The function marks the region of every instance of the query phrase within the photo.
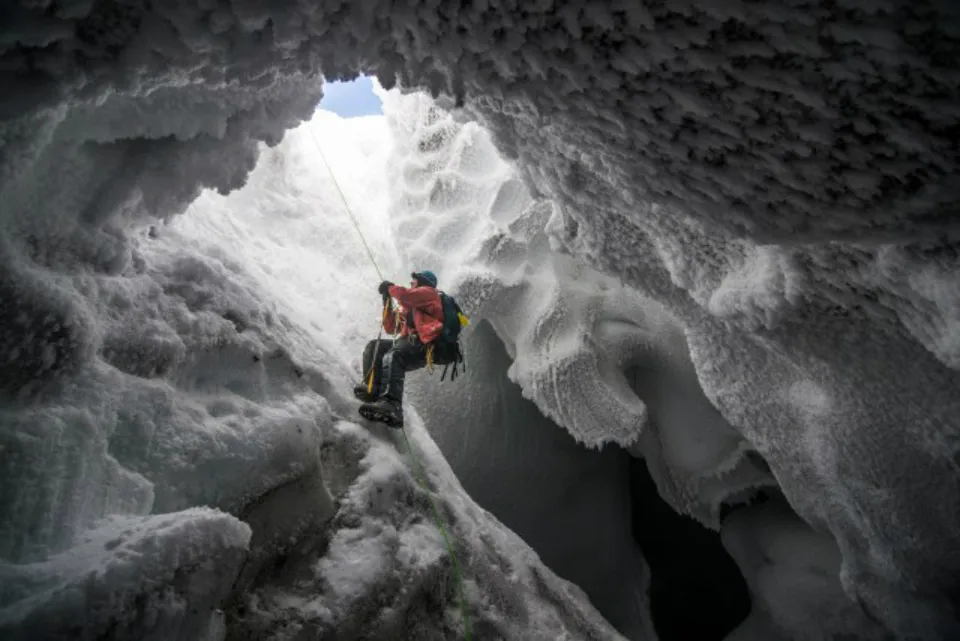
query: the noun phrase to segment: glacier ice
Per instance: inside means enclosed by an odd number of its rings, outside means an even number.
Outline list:
[[[88,271],[67,275],[101,340],[96,354],[76,375],[48,380],[29,397],[23,390],[3,411],[2,561],[0,565],[0,634],[11,639],[61,638],[154,639],[293,638],[299,634],[345,638],[449,638],[462,632],[449,555],[402,441],[355,426],[354,406],[345,397],[377,303],[373,274],[319,153],[338,159],[331,167],[385,270],[397,263],[386,221],[386,188],[376,183],[391,150],[384,118],[348,121],[322,112],[274,149],[266,149],[246,188],[225,196],[204,192],[183,217],[125,234],[129,259],[117,274]],[[540,638],[620,638],[577,587],[554,576],[523,541],[471,502],[411,412],[409,435],[440,502],[464,574],[470,624],[480,637],[515,638],[535,629]]]
[[[433,443],[414,409],[405,413],[409,441],[378,427],[371,430],[344,421],[334,426],[340,437],[331,440],[330,448],[339,452],[324,459],[333,469],[349,461],[357,478],[340,498],[338,510],[329,525],[329,541],[319,536],[287,551],[281,562],[262,573],[236,612],[241,638],[280,639],[310,637],[345,639],[388,638],[448,639],[464,636],[451,567],[442,535],[430,517],[417,470],[404,450],[409,442],[426,465],[426,482],[436,489],[440,514],[444,514],[453,540],[462,541],[456,558],[464,578],[473,638],[586,639],[623,639],[590,604],[579,588],[548,571],[525,543],[469,498]]]
[[[754,600],[750,615],[727,639],[735,641],[760,638],[781,639],[883,638],[882,628],[856,611],[858,605],[845,597],[839,576],[840,552],[833,540],[827,535],[817,532],[804,523],[781,501],[772,501],[733,514],[725,523],[723,533],[724,544],[736,560],[744,575]],[[810,622],[818,619],[820,623],[811,627]]]
[[[426,88],[486,127],[490,138],[452,167],[428,153],[446,134],[421,139],[423,166],[407,165],[433,215],[472,201],[447,220],[381,219],[384,266],[429,259],[491,325],[514,362],[509,374],[541,412],[586,445],[620,444],[657,466],[660,491],[678,509],[713,527],[732,486],[747,494],[773,480],[798,518],[837,546],[840,593],[865,622],[856,633],[918,639],[955,637],[958,517],[957,232],[958,7],[942,0],[908,4],[870,1],[670,2],[403,4],[375,2],[209,2],[168,5],[102,0],[87,3],[11,2],[0,30],[0,70],[6,90],[0,117],[0,422],[0,556],[6,565],[42,564],[66,551],[109,516],[151,520],[158,509],[183,510],[201,504],[233,513],[286,482],[314,487],[313,451],[343,408],[336,391],[354,366],[336,355],[365,332],[328,330],[350,310],[324,308],[308,297],[289,298],[300,274],[275,275],[170,227],[142,228],[182,213],[205,187],[227,192],[245,183],[261,151],[314,111],[321,81],[375,72],[384,84]],[[658,386],[680,382],[695,399],[688,408]],[[208,485],[190,476],[193,454],[219,482]],[[683,432],[704,441],[695,449],[670,447]],[[392,232],[406,244],[395,251],[384,248]],[[362,280],[357,263],[339,273]],[[638,358],[651,348],[664,362]],[[250,212],[282,203],[248,203]],[[488,158],[496,148],[512,166]]]
[[[72,549],[25,568],[3,566],[5,601],[13,604],[0,609],[0,628],[7,639],[54,639],[68,635],[78,638],[141,638],[148,639],[190,638],[195,639],[212,638],[222,620],[218,608],[233,586],[222,578],[234,575],[244,562],[251,535],[250,526],[227,514],[206,508],[193,508],[173,514],[159,514],[146,517],[114,517],[88,533]]]
[[[548,435],[555,420],[580,442],[593,446],[616,443],[644,461],[661,496],[677,511],[719,530],[726,507],[749,501],[756,489],[777,489],[778,481],[754,446],[733,428],[703,393],[682,324],[661,305],[553,249],[562,245],[554,211],[519,188],[510,172],[487,172],[478,198],[478,176],[452,184],[441,171],[415,174],[427,183],[394,180],[395,186],[408,190],[395,198],[395,225],[409,263],[434,260],[430,239],[442,230],[489,216],[486,239],[470,236],[446,253],[445,271],[475,314],[486,320],[470,334],[464,389],[420,377],[411,381],[411,392],[453,468],[474,497],[524,537],[554,570],[584,588],[608,619],[632,639],[650,636],[647,562],[629,559],[639,551],[630,535],[629,511],[642,528],[645,498],[624,495],[629,474],[627,463],[609,448],[595,463],[558,435]],[[489,141],[449,118],[423,109],[423,96],[391,97],[393,109],[406,107],[418,123],[407,145],[442,131],[442,142],[430,146],[431,168],[459,167],[463,157],[485,156]],[[861,627],[870,638],[882,638],[863,613],[851,607],[843,627],[828,619],[793,631],[797,638],[814,638]],[[463,203],[463,208],[438,207],[430,219],[421,219],[425,206],[416,196],[429,190],[442,180],[447,202]],[[813,611],[834,597],[812,588],[803,594]],[[795,386],[794,397],[816,405],[820,400],[814,387]],[[708,588],[703,599],[716,589],[735,600],[736,585]],[[522,390],[545,415],[541,416],[516,396]],[[758,614],[735,633],[746,634],[763,618]],[[618,429],[623,415],[635,417],[632,429]],[[389,164],[409,178],[409,169],[401,162]],[[659,586],[679,579],[653,575]],[[394,150],[402,159],[409,152],[399,143]],[[589,550],[585,566],[576,546]],[[723,554],[718,539],[709,554]],[[510,357],[499,356],[501,340]],[[683,629],[683,625],[665,624],[664,629]],[[675,572],[656,561],[660,572]],[[681,598],[682,591],[669,593],[666,598]],[[591,385],[590,392],[571,392]],[[762,630],[779,629],[773,622]]]
[[[506,375],[511,360],[490,325],[485,321],[472,332],[466,344],[467,371],[452,385],[421,377],[411,377],[409,395],[459,479],[472,498],[525,540],[549,567],[584,590],[603,615],[628,638],[652,638],[646,595],[648,571],[631,533],[631,498],[629,490],[629,455],[612,446],[600,452],[583,451],[569,435],[543,416]]]

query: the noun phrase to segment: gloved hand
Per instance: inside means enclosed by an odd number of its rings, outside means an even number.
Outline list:
[[[380,283],[378,287],[378,291],[381,295],[385,301],[389,298],[389,288],[395,284],[391,282],[385,280]]]

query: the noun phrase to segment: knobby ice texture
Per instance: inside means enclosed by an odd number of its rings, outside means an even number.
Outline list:
[[[455,293],[473,315],[475,326],[465,331],[467,370],[455,385],[424,376],[411,377],[410,394],[448,460],[471,495],[529,542],[549,566],[584,589],[604,615],[631,639],[650,637],[651,614],[647,593],[650,571],[630,533],[635,500],[627,492],[629,455],[616,447],[597,452],[584,451],[573,439],[595,447],[613,440],[644,460],[662,497],[676,510],[711,528],[721,529],[721,507],[748,501],[759,488],[777,493],[777,482],[758,453],[722,416],[705,396],[692,362],[689,346],[679,321],[655,302],[563,253],[564,226],[550,202],[532,198],[513,171],[497,158],[488,135],[473,124],[461,125],[422,95],[384,95],[386,117],[398,132],[389,166],[393,224],[408,264],[436,266],[443,286]],[[857,638],[884,638],[882,629],[842,593],[838,547],[828,533],[813,531],[785,506],[772,510],[760,505],[722,523],[723,541],[749,583],[755,608],[729,638],[817,640],[855,632]],[[568,429],[562,435],[553,419]]]
[[[313,139],[322,143],[355,214],[374,231],[386,214],[378,179],[389,147],[382,119],[343,120],[320,112],[275,149],[266,149],[246,188],[224,197],[206,191],[182,218],[114,234],[123,260],[107,273],[57,251],[58,269],[15,256],[38,292],[67,291],[97,339],[86,359],[50,378],[34,377],[16,395],[5,389],[0,533],[0,637],[14,639],[187,639],[396,638],[445,639],[463,634],[451,559],[403,448],[382,429],[370,433],[355,424],[355,404],[343,398],[358,368],[352,362],[367,338],[378,302],[368,264]],[[516,638],[532,630],[542,638],[620,639],[578,588],[556,577],[523,542],[466,497],[412,414],[409,431],[456,545],[475,639]],[[384,269],[396,263],[388,236],[371,233],[368,238]]]
[[[146,514],[153,500],[145,468],[109,462],[103,416],[116,412],[110,404],[68,412],[45,405],[45,397],[116,387],[116,376],[176,373],[166,364],[198,352],[158,326],[136,334],[148,359],[105,359],[111,331],[103,321],[117,277],[139,268],[129,230],[146,220],[179,213],[204,185],[224,190],[239,186],[255,161],[258,140],[272,143],[313,108],[319,93],[318,75],[348,76],[359,69],[463,98],[467,114],[485,123],[499,148],[517,161],[529,188],[554,200],[554,242],[659,304],[681,328],[699,384],[726,424],[764,458],[796,512],[839,545],[844,593],[900,638],[956,637],[954,608],[960,532],[957,457],[960,286],[954,204],[957,198],[958,6],[948,0],[743,3],[742,2],[478,3],[447,8],[389,3],[210,2],[172,6],[109,2],[22,2],[6,8],[0,34],[4,104],[0,116],[0,325],[0,392],[5,398],[3,479],[18,478],[44,461],[100,461],[64,483],[72,492],[23,497],[29,482],[4,483],[4,500],[32,506],[27,530],[24,511],[3,509],[3,558],[38,560],[67,545],[84,525],[107,513]],[[259,353],[259,343],[201,314],[206,344],[242,344],[242,353]],[[305,399],[306,409],[291,424],[273,416],[278,441],[301,453],[297,421],[321,411]],[[210,500],[201,488],[171,490],[170,503],[184,506]],[[577,435],[575,412],[538,397],[538,403]],[[184,411],[162,388],[143,392],[175,418]],[[641,422],[640,405],[625,404],[636,421],[611,437],[632,444]],[[152,305],[149,291],[115,297],[118,305]],[[188,283],[195,270],[188,262],[163,268]],[[281,461],[269,477],[295,476]],[[228,313],[226,300],[213,297],[216,314]],[[202,302],[182,303],[194,315]]]
[[[319,541],[307,539],[292,551],[274,572],[256,577],[241,613],[238,638],[262,639],[311,638],[350,639],[420,639],[439,640],[464,637],[452,562],[415,475],[418,471],[405,451],[406,443],[395,431],[343,422],[334,425],[338,437],[329,439],[322,460],[333,473],[328,485],[339,488],[344,462],[352,466],[355,479],[339,501],[339,508],[329,525],[330,534],[320,559],[315,549]],[[549,571],[527,544],[468,497],[426,431],[416,411],[407,408],[407,432],[420,460],[427,461],[425,479],[436,491],[435,501],[458,548],[457,561],[464,578],[472,639],[561,639],[614,640],[623,638],[596,611],[580,589]]]

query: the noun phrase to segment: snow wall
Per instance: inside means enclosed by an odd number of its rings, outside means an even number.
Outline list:
[[[0,160],[0,393],[4,397],[1,536],[4,625],[66,625],[91,606],[132,593],[149,612],[118,622],[112,607],[93,608],[89,629],[180,631],[184,637],[222,636],[217,611],[234,592],[227,575],[264,590],[245,611],[247,629],[280,629],[278,608],[289,607],[318,630],[343,630],[375,582],[358,582],[322,606],[262,586],[299,584],[294,570],[273,566],[278,540],[317,540],[304,532],[351,531],[299,555],[330,560],[324,584],[360,548],[411,562],[371,576],[419,576],[428,594],[449,575],[443,552],[395,555],[433,536],[386,506],[369,518],[394,527],[389,546],[362,525],[372,470],[394,469],[389,486],[423,498],[378,442],[338,420],[350,410],[337,391],[350,372],[336,354],[350,335],[318,338],[308,322],[262,298],[254,276],[224,256],[205,259],[156,243],[144,226],[182,213],[205,186],[226,192],[244,184],[262,142],[273,145],[318,102],[321,72],[334,78],[369,70],[383,81],[450,95],[461,119],[480,121],[517,170],[487,207],[499,233],[461,211],[457,264],[439,261],[443,227],[407,221],[397,265],[429,259],[479,317],[487,319],[512,361],[507,374],[544,415],[585,445],[618,444],[645,458],[660,493],[676,510],[718,528],[745,575],[756,606],[738,635],[925,639],[956,638],[958,505],[957,454],[960,293],[956,217],[960,10],[952,2],[704,2],[473,4],[447,10],[382,3],[200,3],[157,8],[136,3],[19,3],[7,9],[0,42],[5,87]],[[483,595],[511,593],[494,574],[477,579],[473,603],[484,603],[492,628],[539,615],[547,584],[562,626],[604,626],[577,591],[537,569],[525,574],[512,605]],[[723,516],[723,505],[770,486],[785,499]],[[443,636],[458,619],[418,612],[409,618]],[[298,499],[317,498],[288,522],[263,516]],[[527,549],[506,534],[478,550]],[[461,505],[461,534],[487,517]],[[437,457],[431,473],[450,482],[448,500],[460,491]],[[389,589],[407,613],[423,602]],[[470,274],[471,255],[488,268]]]
[[[424,96],[385,95],[385,108],[396,136],[391,163],[392,221],[405,264],[434,266],[482,324],[467,334],[467,373],[455,384],[438,382],[439,375],[411,377],[411,397],[469,494],[525,539],[556,572],[582,586],[604,615],[630,638],[647,638],[652,620],[661,639],[716,638],[754,639],[885,638],[882,629],[842,593],[838,547],[827,532],[813,530],[787,506],[776,479],[760,452],[728,423],[705,394],[698,379],[682,324],[662,304],[593,269],[563,247],[564,228],[551,201],[532,197],[512,168],[500,160],[488,134],[473,124],[462,125]],[[723,609],[739,609],[737,593],[744,578],[754,607],[731,623]],[[721,530],[722,540],[711,540],[707,529]],[[785,556],[771,552],[782,545],[792,550]],[[746,561],[742,549],[759,556]],[[698,572],[683,568],[698,563]]]
[[[383,117],[347,120],[319,111],[314,119],[262,154],[245,187],[226,196],[205,191],[182,217],[145,227],[134,225],[118,237],[124,255],[115,270],[90,269],[80,261],[42,268],[18,254],[21,267],[31,266],[36,293],[73,291],[71,314],[83,313],[98,342],[92,357],[54,378],[28,381],[38,387],[9,396],[4,412],[0,634],[4,639],[296,639],[446,639],[464,636],[468,625],[474,638],[621,638],[578,588],[554,575],[524,542],[468,498],[410,407],[406,439],[388,429],[357,425],[356,402],[349,397],[363,344],[374,333],[379,305],[375,275],[338,194],[341,188],[383,269],[396,271],[399,261],[390,232],[386,165],[391,159],[390,135]],[[424,486],[431,487],[446,531],[440,531]],[[464,622],[458,600],[461,572],[468,617]],[[443,538],[447,535],[457,547],[457,570]],[[339,187],[323,163],[328,155]]]

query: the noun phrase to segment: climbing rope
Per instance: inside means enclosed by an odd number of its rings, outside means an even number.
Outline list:
[[[364,374],[364,378],[367,382],[367,392],[372,395],[373,391],[373,387],[375,368],[382,338],[383,326],[388,310],[387,302],[385,299],[380,321],[378,327],[378,333],[372,358],[369,370]]]
[[[455,576],[458,586],[458,593],[464,630],[464,637],[466,641],[471,640],[471,634],[464,590],[464,583],[451,539],[445,526],[435,499],[427,487],[426,478],[404,428],[400,428],[403,434],[406,447],[413,462],[418,483],[427,495],[430,503],[434,518],[440,530],[447,548],[451,556]]]
[[[470,623],[466,605],[464,582],[452,540],[433,495],[429,488],[425,474],[415,451],[412,446],[404,427],[401,427],[406,448],[414,467],[415,479],[429,500],[435,522],[441,533],[451,559],[458,588],[458,596],[464,630],[465,641],[470,641],[471,637]],[[385,280],[370,249],[334,174],[313,132],[308,127],[308,131],[331,177],[370,260],[381,281]],[[369,372],[365,376],[367,380],[368,391],[372,392],[374,370],[383,329],[383,320],[388,311],[388,306],[385,301],[381,319],[380,328]],[[432,364],[432,351],[428,357]]]
[[[370,260],[376,271],[381,281],[385,280],[378,266],[371,250],[365,239],[363,234],[341,189],[335,175],[326,159],[318,142],[309,125],[307,129],[314,142],[323,162],[327,169],[343,202],[353,224],[356,229]]]

